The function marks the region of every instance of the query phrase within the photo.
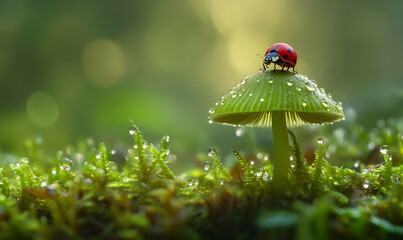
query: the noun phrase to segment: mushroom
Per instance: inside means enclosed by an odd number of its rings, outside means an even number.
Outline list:
[[[302,75],[286,71],[273,70],[260,72],[252,76],[247,76],[235,87],[231,89],[230,93],[223,96],[209,111],[209,123],[219,123],[233,126],[272,127],[274,147],[273,168],[273,180],[275,184],[279,186],[287,181],[290,168],[289,144],[287,127],[291,127],[309,124],[327,124],[342,120],[345,118],[342,108],[342,104],[333,100],[330,94],[326,94],[324,88],[318,88],[316,82]]]

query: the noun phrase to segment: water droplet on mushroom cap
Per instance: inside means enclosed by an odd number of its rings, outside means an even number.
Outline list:
[[[313,92],[311,91],[315,91],[317,87],[316,83],[312,82],[314,81],[309,80],[307,81],[306,81],[305,85],[307,90]]]
[[[210,112],[209,119],[213,122],[237,126],[271,126],[273,113],[281,111],[285,112],[287,122],[287,126],[296,126],[304,124],[319,124],[330,123],[341,120],[345,118],[341,105],[333,100],[325,93],[321,93],[318,89],[317,83],[299,74],[283,71],[272,71],[260,72],[248,78],[247,82],[241,87],[245,90],[243,95],[234,92],[229,95],[224,95],[220,104],[213,108],[214,113]]]

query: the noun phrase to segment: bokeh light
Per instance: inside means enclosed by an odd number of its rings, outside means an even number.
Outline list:
[[[27,101],[26,107],[26,111],[29,118],[35,126],[44,128],[49,127],[55,124],[59,116],[59,108],[58,104],[54,98],[49,93],[43,92],[38,91],[30,95]]]
[[[262,67],[262,59],[255,54],[263,55],[270,45],[279,42],[287,42],[297,51],[298,63],[295,70],[315,80],[338,101],[344,102],[345,109],[353,109],[360,124],[372,126],[379,120],[402,116],[403,95],[402,68],[403,14],[403,1],[368,1],[364,4],[356,1],[344,0],[337,1],[211,0],[190,1],[186,0],[166,1],[79,1],[66,4],[60,1],[44,0],[42,6],[26,1],[2,1],[0,7],[0,151],[26,153],[15,149],[31,136],[42,135],[44,144],[57,150],[82,139],[93,138],[95,142],[103,141],[109,144],[131,144],[127,133],[131,120],[138,125],[150,142],[158,142],[162,135],[171,135],[172,151],[183,164],[213,146],[224,152],[232,152],[240,142],[233,139],[236,128],[207,123],[208,109],[246,75],[256,74]],[[245,136],[254,131],[270,136],[267,129],[247,130]],[[257,133],[254,137],[258,145],[261,141]]]
[[[109,40],[105,39],[97,39],[86,46],[83,52],[82,61],[83,69],[86,76],[89,81],[95,85],[103,87],[107,87],[115,85],[120,82],[126,73],[126,63],[124,54],[119,45]]]

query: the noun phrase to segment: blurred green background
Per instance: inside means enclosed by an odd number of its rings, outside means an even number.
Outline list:
[[[262,59],[255,54],[263,55],[269,46],[277,42],[285,42],[294,47],[298,55],[297,71],[314,79],[331,94],[335,100],[343,102],[347,117],[367,126],[376,125],[379,120],[402,116],[403,102],[403,0],[379,1],[372,0],[306,1],[178,0],[170,1],[26,1],[0,1],[0,151],[25,156],[24,139],[40,136],[43,147],[51,150],[64,149],[82,139],[93,138],[95,142],[104,141],[111,147],[128,146],[131,142],[129,134],[130,119],[142,130],[149,141],[157,143],[162,135],[170,135],[172,150],[182,164],[214,146],[226,153],[235,148],[242,149],[245,142],[236,137],[235,128],[207,123],[208,110],[218,98],[239,82],[243,76],[255,74],[261,67]],[[252,136],[270,136],[270,129],[249,130]]]

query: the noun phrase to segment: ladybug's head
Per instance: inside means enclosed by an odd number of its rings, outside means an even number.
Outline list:
[[[264,63],[268,65],[268,64],[277,62],[280,58],[278,54],[275,50],[271,50],[273,51],[268,52],[265,57],[264,59]]]

